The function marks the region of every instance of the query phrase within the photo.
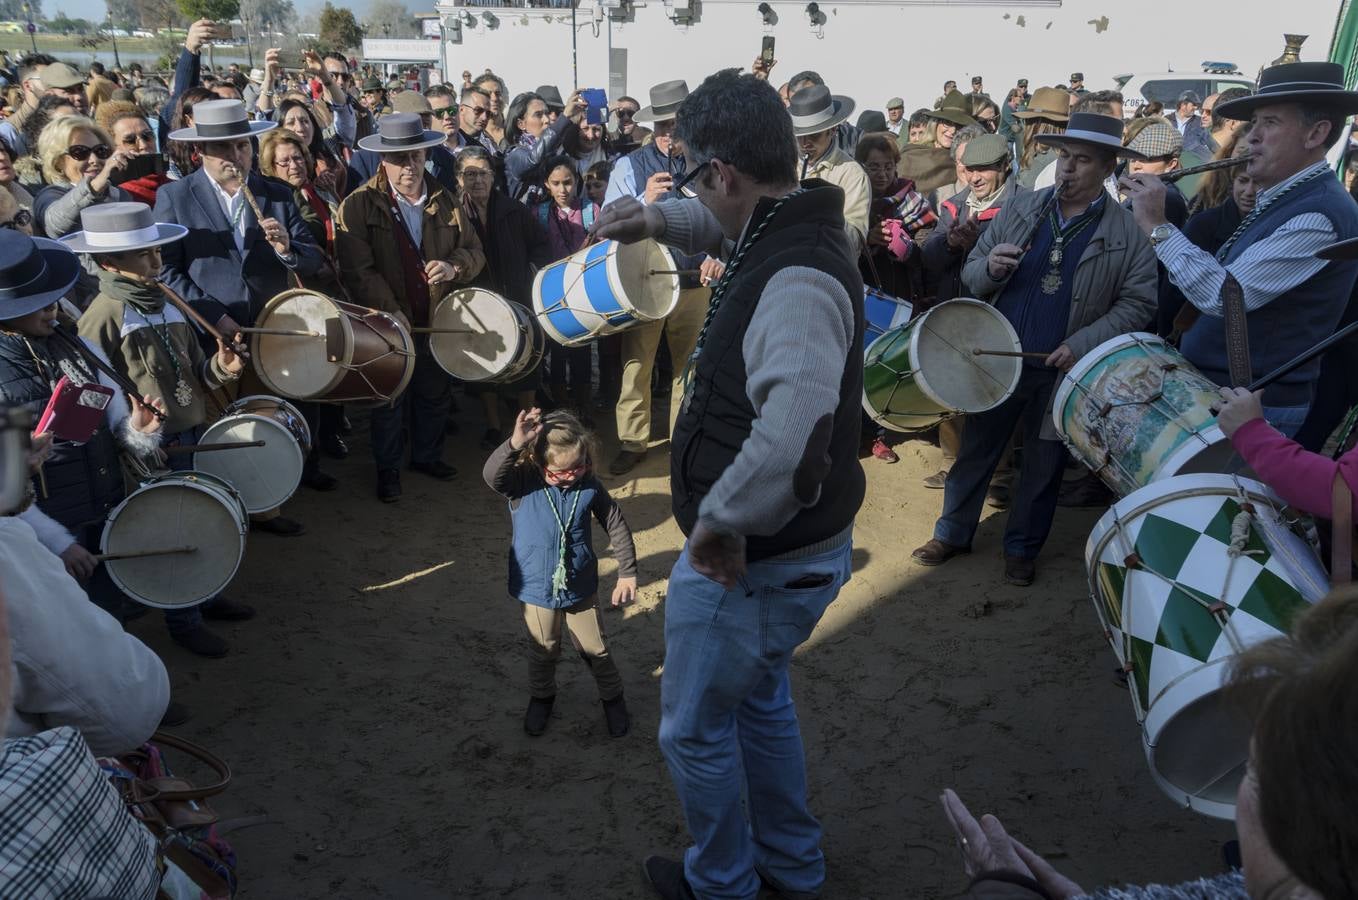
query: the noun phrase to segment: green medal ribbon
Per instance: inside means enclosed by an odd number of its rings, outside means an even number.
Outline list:
[[[567,577],[566,563],[567,543],[567,525],[560,512],[553,497],[552,489],[548,486],[546,495],[550,506],[559,526],[558,559],[552,578],[552,596],[554,600],[565,589]],[[568,519],[573,522],[577,510],[581,492],[576,490]]]

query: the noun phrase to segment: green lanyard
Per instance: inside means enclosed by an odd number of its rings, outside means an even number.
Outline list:
[[[1041,289],[1045,295],[1053,295],[1059,292],[1062,284],[1061,268],[1064,257],[1064,246],[1099,218],[1096,214],[1088,213],[1082,214],[1080,220],[1069,225],[1065,229],[1061,228],[1054,204],[1049,221],[1053,239],[1053,246],[1049,255],[1049,270],[1041,281]]]
[[[161,342],[165,349],[170,360],[176,380],[174,391],[176,403],[183,407],[189,406],[193,400],[192,387],[184,376],[182,368],[176,351],[170,338],[169,324],[162,312],[160,327],[144,313],[129,304],[129,308],[141,318]]]
[[[555,599],[566,586],[566,556],[568,540],[568,532],[567,521],[562,516],[553,497],[553,491],[551,486],[546,486],[546,494],[550,507],[559,526],[558,561],[553,573],[552,584],[552,595]],[[575,492],[570,512],[568,517],[569,521],[574,522],[581,492],[578,488]]]

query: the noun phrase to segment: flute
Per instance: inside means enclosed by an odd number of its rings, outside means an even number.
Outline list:
[[[1220,159],[1184,169],[1180,169],[1164,173],[1158,176],[1164,183],[1172,183],[1186,177],[1214,170],[1233,167],[1245,164],[1251,159],[1250,155],[1244,155]]]

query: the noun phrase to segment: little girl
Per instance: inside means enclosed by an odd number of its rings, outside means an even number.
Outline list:
[[[634,543],[621,510],[592,472],[595,439],[573,415],[558,411],[543,417],[539,409],[519,411],[512,436],[492,453],[482,472],[488,485],[509,500],[513,530],[509,562],[509,593],[523,604],[529,636],[530,701],[523,724],[527,734],[537,736],[545,732],[556,694],[555,667],[560,654],[563,623],[596,680],[610,736],[622,737],[630,730],[622,680],[606,646],[598,603],[598,565],[591,541],[590,513],[608,530],[620,572],[610,600],[615,608],[635,600],[637,581]]]
[[[587,233],[599,212],[598,206],[588,199],[581,199],[578,193],[579,182],[573,160],[562,155],[544,163],[546,199],[535,209],[539,224],[545,230],[554,261],[573,255],[584,246]],[[570,402],[582,420],[588,423],[592,391],[591,346],[565,347],[550,341],[549,354],[549,388],[557,407],[568,405],[566,398],[568,384]]]

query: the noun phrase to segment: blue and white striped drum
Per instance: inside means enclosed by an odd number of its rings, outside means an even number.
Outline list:
[[[874,340],[889,331],[908,323],[913,315],[913,304],[907,301],[870,287],[864,287],[864,306],[865,326],[863,345],[865,351]]]
[[[567,346],[578,346],[637,324],[664,319],[677,305],[680,287],[674,259],[666,248],[651,239],[630,245],[609,240],[595,244],[540,270],[535,277],[533,289],[534,310],[543,329],[554,341]]]

